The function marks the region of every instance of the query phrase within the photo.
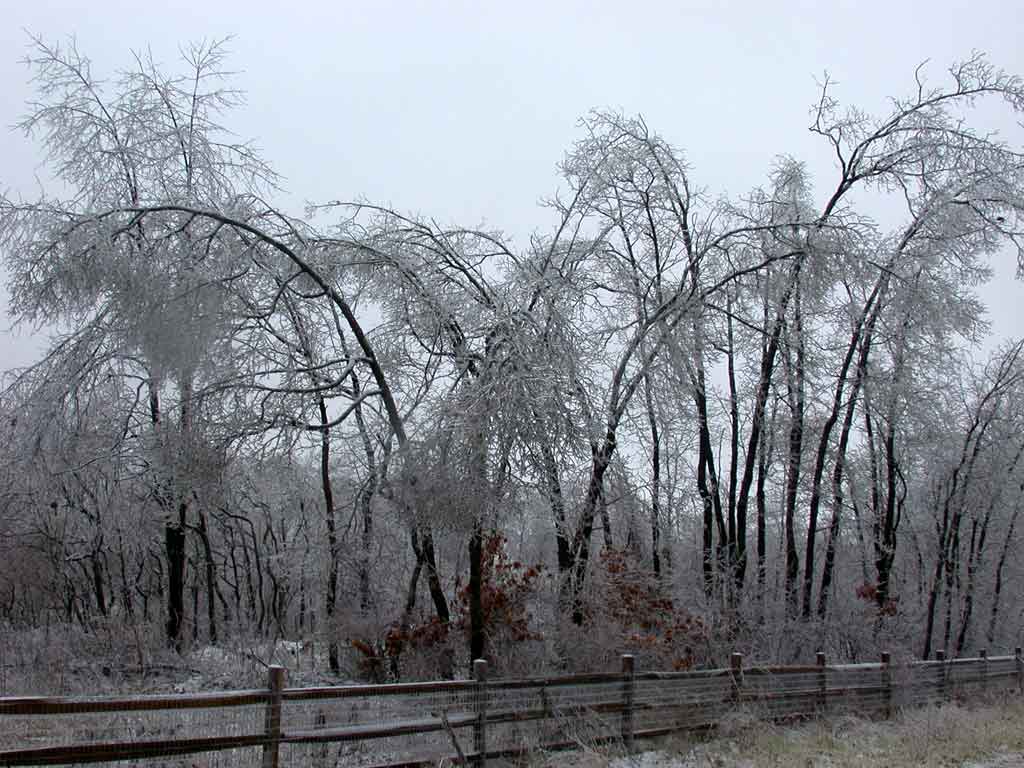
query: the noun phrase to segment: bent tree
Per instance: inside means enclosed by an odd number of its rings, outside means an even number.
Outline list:
[[[183,49],[184,75],[166,75],[149,58],[137,57],[135,65],[108,84],[93,74],[90,60],[73,47],[49,46],[37,38],[27,60],[34,70],[38,97],[19,126],[40,142],[64,194],[26,205],[5,199],[0,210],[0,233],[11,278],[12,312],[26,323],[56,323],[69,330],[56,342],[59,349],[89,341],[105,353],[83,361],[93,375],[118,376],[137,383],[142,394],[130,407],[147,415],[145,466],[151,481],[152,497],[163,517],[168,579],[166,635],[180,649],[184,602],[187,530],[194,501],[195,448],[201,441],[203,408],[199,392],[228,362],[221,346],[232,332],[232,309],[223,289],[243,267],[232,256],[179,237],[173,243],[152,234],[141,220],[120,234],[96,228],[80,229],[74,224],[85,213],[169,201],[212,208],[234,207],[275,180],[273,174],[248,145],[225,141],[217,116],[239,102],[239,95],[223,86],[223,48],[217,43]],[[63,368],[64,356],[52,355],[42,362],[46,378],[61,380],[83,375]]]
[[[74,611],[111,615],[135,586],[139,601],[163,603],[167,641],[181,649],[189,608],[219,638],[229,615],[249,614],[260,632],[284,631],[296,589],[298,627],[326,619],[330,669],[343,670],[344,585],[353,585],[360,622],[397,616],[363,653],[397,656],[417,643],[465,626],[471,658],[491,652],[498,636],[486,623],[494,542],[520,547],[513,564],[549,557],[560,578],[549,590],[555,619],[586,626],[596,575],[593,532],[611,557],[618,545],[655,574],[655,587],[723,621],[708,622],[730,639],[773,621],[771,586],[777,584],[779,624],[848,611],[853,587],[843,568],[860,550],[862,586],[880,623],[917,575],[928,649],[936,632],[966,644],[983,612],[996,621],[1017,520],[1013,487],[996,494],[985,459],[1020,473],[1018,452],[994,448],[995,436],[1011,435],[1010,396],[967,399],[977,407],[941,439],[964,450],[931,463],[915,457],[938,431],[920,388],[937,390],[958,343],[981,328],[971,289],[1006,243],[1020,246],[1024,156],[994,135],[971,130],[970,109],[984,97],[1002,98],[1018,114],[1024,104],[1022,83],[976,57],[952,68],[949,82],[933,88],[919,74],[909,93],[881,117],[841,108],[827,84],[814,111],[812,130],[834,151],[835,171],[823,184],[797,158],[777,158],[764,185],[740,199],[717,198],[700,188],[682,152],[638,118],[592,112],[560,167],[563,188],[549,204],[557,222],[518,248],[499,230],[448,225],[371,204],[327,204],[294,219],[267,202],[276,177],[249,146],[227,140],[217,120],[238,101],[221,76],[220,46],[186,49],[184,76],[166,76],[145,57],[109,84],[94,77],[85,56],[35,42],[39,95],[21,126],[41,142],[63,194],[31,202],[0,200],[0,242],[12,279],[15,315],[26,323],[57,321],[62,329],[48,357],[4,390],[4,413],[31,405],[33,428],[11,433],[46,455],[19,491],[47,510],[37,486],[105,451],[108,459],[64,479],[54,519],[71,523],[72,537],[50,536],[49,562]],[[409,563],[400,580],[374,578],[374,554],[392,541],[375,514],[398,524]],[[121,514],[96,514],[133,498],[155,523],[142,546],[112,544],[125,531]],[[901,222],[889,230],[860,206],[873,193],[900,204]],[[266,488],[250,465],[289,467],[287,490]],[[59,438],[78,423],[91,434],[58,456]],[[415,627],[419,592],[427,593],[435,621]],[[131,473],[131,483],[102,496],[115,468]],[[996,582],[992,602],[979,606],[986,578]],[[95,429],[97,419],[113,419],[120,429]],[[936,552],[923,544],[934,521]]]

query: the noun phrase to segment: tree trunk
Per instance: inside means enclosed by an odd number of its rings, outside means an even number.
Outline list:
[[[428,587],[435,609],[435,613],[439,621],[445,625],[450,624],[450,613],[446,597],[441,585],[433,542],[432,532],[428,526],[422,525],[420,529],[420,535],[424,558],[424,563],[427,567]]]
[[[610,551],[614,546],[606,493],[602,484],[598,499],[598,506],[603,536],[603,550]]]
[[[119,524],[117,528],[119,569],[121,577],[121,594],[122,604],[129,620],[134,623],[135,616],[132,595],[132,590],[128,578],[128,573],[122,529]]]
[[[169,520],[165,525],[165,548],[168,565],[168,615],[166,627],[166,637],[175,650],[180,653],[183,648],[181,633],[184,618],[186,547],[186,518],[187,506],[185,502],[180,502],[177,520]]]
[[[566,522],[564,500],[561,487],[558,466],[553,452],[548,443],[543,442],[541,446],[545,487],[549,502],[551,506],[555,529],[557,563],[560,577],[566,578],[571,567],[572,561],[571,543]]]
[[[942,522],[937,527],[938,538],[935,567],[931,586],[929,592],[925,618],[926,624],[921,658],[925,660],[929,659],[931,655],[933,638],[935,617],[945,563],[945,552],[950,520],[948,504],[944,505]]]
[[[950,558],[945,565],[945,588],[944,592],[945,608],[943,630],[943,648],[949,649],[951,641],[954,588],[959,583],[959,553],[960,545],[958,532],[954,529],[952,537],[953,542],[950,547]]]
[[[793,286],[799,278],[800,261],[794,266],[795,274],[788,290],[780,304],[768,344],[763,351],[758,386],[746,452],[742,479],[736,504],[736,532],[734,578],[737,592],[742,591],[745,578],[747,558],[746,553],[746,531],[750,492],[753,482],[761,431],[764,424],[765,409],[771,384],[781,331],[783,326],[783,318]]]
[[[877,313],[873,313],[867,324],[862,343],[854,380],[846,407],[846,411],[835,456],[832,477],[832,518],[829,528],[817,609],[819,618],[824,618],[826,614],[834,568],[844,499],[842,485],[845,461],[859,393],[866,377]]]
[[[184,612],[185,534],[186,512],[186,502],[180,501],[177,511],[177,520],[173,515],[168,489],[161,487],[158,497],[165,511],[164,536],[164,546],[168,568],[167,618],[165,628],[167,641],[179,654],[183,648],[180,635]],[[159,439],[161,425],[161,414],[159,396],[160,383],[156,378],[149,381],[149,400],[150,422]]]
[[[729,394],[729,428],[730,432],[729,475],[727,494],[727,560],[729,571],[727,579],[728,602],[730,606],[735,606],[743,586],[742,581],[740,560],[741,556],[739,537],[745,538],[745,521],[741,525],[738,520],[737,495],[738,467],[740,447],[738,397],[737,393],[734,358],[734,340],[731,295],[727,294],[726,319],[727,338],[726,351],[727,375]]]
[[[216,571],[206,518],[204,512],[199,512],[197,529],[203,549],[205,570],[208,630],[210,643],[215,645],[218,641],[218,635],[216,619],[215,595],[216,589]]]
[[[995,508],[1003,500],[1004,492],[1001,487],[998,491],[991,491],[982,521],[979,528],[977,520],[973,521],[968,562],[967,585],[960,630],[958,634],[957,647],[958,654],[965,646],[973,614],[976,582],[976,574],[982,565],[989,528]],[[1008,535],[997,571],[993,600],[993,614],[997,613],[996,608],[1002,588],[1002,562],[1005,557],[1005,552],[1014,528],[1019,507],[1015,507],[1009,527]],[[1024,455],[1024,444],[1023,442],[1006,468],[1006,476],[1013,477]],[[1024,490],[1024,482],[1017,487],[1017,498]],[[994,634],[994,627],[991,622],[988,635]]]
[[[661,478],[661,443],[651,388],[650,376],[646,375],[644,380],[645,392],[645,403],[651,433],[652,445],[652,473],[651,508],[652,568],[656,578],[660,578],[661,572],[660,551],[660,500]]]
[[[101,551],[98,549],[93,551],[90,558],[92,582],[98,610],[101,616],[106,617],[108,614],[106,597],[103,578],[103,564],[101,558]]]
[[[714,592],[716,560],[721,560],[716,555],[714,539],[716,523],[719,541],[718,548],[719,553],[727,542],[727,532],[723,515],[710,432],[702,357],[698,356],[696,363],[693,383],[698,425],[697,485],[703,508],[703,532],[702,565],[704,580],[705,595],[710,601]]]
[[[474,660],[485,658],[485,641],[486,637],[482,602],[483,580],[483,535],[480,516],[477,516],[469,542],[470,576],[469,580],[470,614],[470,653],[469,666]]]
[[[420,545],[415,527],[410,530],[411,546],[415,555],[414,565],[407,588],[405,602],[397,634],[387,645],[385,649],[390,661],[390,673],[395,680],[400,679],[400,657],[404,648],[405,638],[411,625],[412,615],[415,609],[417,600],[418,584],[423,565],[422,549]]]
[[[756,558],[758,599],[760,606],[760,615],[763,620],[766,596],[766,519],[767,513],[766,484],[773,460],[775,426],[777,418],[777,409],[773,406],[769,429],[761,431],[761,444],[759,448],[758,471],[755,492],[756,520]]]
[[[787,392],[790,409],[784,507],[785,590],[785,596],[788,616],[795,617],[798,611],[798,595],[797,582],[799,571],[799,557],[796,546],[795,515],[802,459],[804,424],[805,395],[804,342],[799,298],[798,296],[796,320],[796,361],[787,378]],[[787,363],[791,359],[786,355]]]
[[[979,564],[980,555],[984,545],[985,533],[984,528],[979,532],[978,520],[974,519],[972,523],[968,555],[967,572],[967,581],[959,629],[955,645],[957,657],[961,655],[965,647],[973,616],[975,581],[976,572]]]
[[[887,288],[890,273],[887,269],[879,278],[871,294],[865,303],[853,328],[839,373],[830,413],[823,427],[818,443],[813,472],[804,567],[802,615],[805,619],[810,618],[812,607],[812,596],[815,565],[815,544],[822,496],[821,489],[832,431],[838,421],[843,402],[846,381],[866,325],[871,317],[877,315],[874,311],[876,303]]]
[[[357,403],[354,413],[367,462],[367,478],[359,494],[359,507],[362,525],[361,534],[361,550],[358,563],[359,577],[360,609],[364,614],[369,612],[373,604],[370,586],[370,565],[372,557],[373,529],[373,518],[372,501],[377,491],[378,481],[378,472],[374,450],[362,410],[362,406]],[[354,369],[350,376],[354,396],[357,400],[361,395],[361,385]]]
[[[989,647],[994,643],[1000,607],[1000,602],[1003,589],[1003,574],[1014,536],[1014,531],[1019,514],[1022,508],[1022,504],[1016,504],[1014,509],[996,568],[992,604],[987,635]],[[1018,497],[1024,490],[1024,483],[1018,490]]]
[[[926,619],[924,659],[930,651],[933,638],[935,615],[941,577],[945,571],[947,604],[944,640],[947,644],[950,630],[952,590],[959,558],[959,536],[967,489],[973,476],[973,470],[981,453],[984,436],[996,418],[995,405],[1003,396],[1008,383],[1015,379],[1014,367],[1024,346],[1024,342],[1019,342],[1004,358],[992,385],[974,408],[970,426],[964,438],[959,460],[943,484],[945,490],[941,497],[942,521],[937,527],[938,537],[938,548],[934,579],[930,591]]]
[[[570,573],[570,582],[568,586],[571,596],[570,604],[573,623],[581,627],[585,619],[582,597],[589,560],[590,541],[597,507],[603,494],[604,477],[616,445],[614,431],[609,429],[601,446],[593,450],[591,474],[579,523],[574,536],[572,549],[573,561]]]
[[[359,493],[359,505],[361,521],[361,550],[358,563],[359,597],[359,605],[361,613],[368,614],[372,608],[374,603],[371,590],[370,565],[372,557],[373,535],[373,523],[372,500],[376,490],[376,479],[372,474],[366,481],[367,485]]]
[[[876,556],[878,606],[883,609],[889,602],[891,595],[891,576],[894,565],[897,541],[896,536],[900,520],[899,509],[901,503],[898,496],[899,467],[895,453],[895,427],[890,423],[886,429],[884,444],[886,453],[886,500],[880,528],[879,545]]]
[[[338,543],[332,482],[330,472],[330,437],[329,418],[324,398],[320,397],[318,401],[320,424],[321,452],[320,471],[328,549],[328,569],[325,596],[325,608],[326,630],[328,637],[328,658],[330,671],[334,674],[340,674],[339,649],[337,639],[337,631],[334,618],[337,599],[338,571]]]

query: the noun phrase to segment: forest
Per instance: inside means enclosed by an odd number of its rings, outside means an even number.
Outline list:
[[[778,155],[759,188],[728,198],[705,186],[685,155],[639,117],[601,109],[583,116],[525,243],[489,226],[460,226],[364,200],[312,202],[297,216],[273,203],[283,181],[255,148],[229,130],[241,100],[221,44],[186,45],[173,72],[138,54],[120,72],[103,77],[77,47],[34,40],[28,57],[36,93],[17,128],[36,140],[47,183],[36,199],[0,195],[0,253],[9,278],[11,320],[52,334],[43,358],[0,379],[0,628],[15,634],[56,625],[131,639],[139,660],[260,638],[317,643],[332,675],[378,681],[467,675],[471,659],[488,658],[496,675],[612,668],[618,653],[633,652],[647,669],[722,666],[730,651],[787,663],[824,649],[833,660],[875,659],[881,648],[909,658],[1020,646],[1024,637],[1024,519],[1024,338],[987,346],[986,310],[976,294],[997,259],[1024,267],[1024,151],[976,119],[984,109],[1024,120],[1024,81],[976,54],[954,65],[893,74],[897,89],[880,115],[839,101],[827,79],[814,94],[808,128],[832,156],[831,175],[814,177],[800,158]]]

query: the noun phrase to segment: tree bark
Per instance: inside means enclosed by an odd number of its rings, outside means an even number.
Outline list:
[[[581,627],[585,620],[585,614],[582,597],[589,560],[590,540],[592,535],[594,518],[603,492],[604,477],[609,465],[616,443],[615,433],[610,427],[601,446],[594,449],[592,459],[591,473],[579,524],[574,535],[572,548],[573,560],[568,588],[571,595],[570,605],[574,624]]]
[[[208,631],[210,643],[215,645],[218,641],[218,630],[217,626],[215,597],[216,589],[216,568],[205,514],[201,510],[198,514],[198,524],[196,528],[203,548],[205,571]]]
[[[329,418],[325,400],[322,396],[318,398],[318,408],[320,420],[320,473],[321,487],[324,503],[324,517],[327,535],[328,553],[328,567],[324,599],[329,668],[332,674],[340,674],[339,649],[337,639],[337,630],[334,619],[337,600],[338,575],[338,539],[336,525],[333,486],[330,471],[330,437]]]
[[[660,578],[661,574],[660,547],[660,503],[661,481],[661,440],[652,396],[650,376],[646,374],[644,383],[645,391],[645,402],[652,442],[652,459],[651,515],[652,561],[652,568],[656,578]]]
[[[440,580],[434,547],[432,532],[429,526],[422,523],[419,527],[419,534],[423,556],[423,562],[426,566],[429,592],[434,605],[437,618],[441,624],[447,626],[450,622],[450,610]]]
[[[186,542],[186,522],[187,504],[183,501],[179,504],[177,520],[168,521],[165,525],[165,548],[168,564],[168,615],[166,629],[167,638],[175,650],[180,653],[183,649],[181,633],[184,618]]]
[[[470,615],[470,667],[475,660],[485,658],[486,629],[484,620],[482,599],[483,583],[483,534],[480,516],[476,516],[473,529],[469,542],[470,575],[469,579]]]
[[[886,426],[884,441],[886,472],[886,494],[884,511],[881,517],[876,543],[877,602],[881,610],[889,603],[891,596],[891,576],[895,559],[897,539],[896,537],[899,521],[898,507],[899,503],[897,490],[899,469],[895,453],[895,428],[890,419],[890,424]]]
[[[572,557],[571,544],[565,517],[565,506],[561,487],[559,469],[553,452],[548,442],[542,442],[541,447],[545,488],[552,511],[555,526],[556,554],[559,573],[562,578],[566,578],[572,564]]]
[[[705,595],[710,601],[714,593],[716,562],[722,559],[718,556],[727,542],[727,532],[723,515],[710,432],[702,355],[698,353],[693,380],[693,393],[698,423],[697,485],[703,511],[703,532],[702,561]],[[716,523],[719,543],[716,551],[714,540]]]
[[[787,379],[787,391],[790,410],[790,423],[788,435],[784,509],[785,587],[785,596],[788,616],[795,617],[798,611],[798,595],[797,582],[799,571],[799,557],[796,546],[795,515],[802,460],[804,428],[805,391],[804,342],[800,296],[798,292],[795,317],[796,355],[795,366],[790,365],[791,358],[788,353],[785,359],[789,369]]]
[[[364,614],[369,612],[373,604],[370,581],[370,569],[374,524],[372,502],[377,490],[379,479],[375,453],[361,405],[356,405],[354,414],[367,463],[367,477],[359,493],[358,500],[361,522],[361,550],[358,562],[360,609]],[[361,394],[361,385],[354,370],[350,376],[354,396],[357,401]]]
[[[93,551],[90,557],[90,565],[94,596],[96,600],[98,613],[103,617],[107,617],[107,602],[105,592],[103,577],[103,565],[99,551]]]
[[[988,628],[986,636],[990,646],[994,643],[995,639],[1000,607],[1000,603],[1003,589],[1003,574],[1014,536],[1014,531],[1022,505],[1016,503],[1007,531],[996,567],[992,604]],[[1024,492],[1024,483],[1018,489],[1018,496]]]
[[[729,428],[730,432],[729,475],[727,494],[727,528],[728,602],[730,606],[735,606],[742,588],[740,538],[745,539],[745,521],[741,524],[738,518],[740,511],[737,506],[738,467],[740,447],[738,399],[735,372],[735,355],[731,295],[727,294],[726,310],[726,326],[727,334],[726,355],[729,398]]]
[[[769,429],[762,430],[759,451],[757,480],[755,490],[756,522],[756,559],[758,599],[760,603],[761,619],[764,615],[764,604],[766,597],[766,521],[767,513],[766,484],[773,460],[774,448],[774,435],[777,416],[777,409],[773,406]]]

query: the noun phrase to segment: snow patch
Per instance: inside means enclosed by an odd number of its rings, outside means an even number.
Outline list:
[[[678,756],[671,756],[664,752],[658,751],[648,751],[638,754],[615,759],[609,764],[609,768],[686,768],[687,764]]]

